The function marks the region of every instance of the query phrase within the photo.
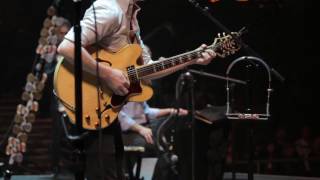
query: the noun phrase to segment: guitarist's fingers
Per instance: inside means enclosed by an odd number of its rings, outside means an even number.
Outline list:
[[[115,94],[120,96],[124,96],[124,95],[128,94],[128,89],[124,87],[121,86],[119,87],[113,91],[114,93]]]
[[[153,142],[152,135],[148,134],[145,136],[145,138],[147,142],[147,143],[152,144],[153,144]]]
[[[126,80],[124,83],[124,87],[128,89],[130,87],[130,83],[129,80]]]
[[[131,87],[130,86],[130,82],[128,77],[126,77],[128,76],[123,73],[124,79],[125,83],[124,81],[124,86],[127,88]]]
[[[129,93],[127,92],[129,92],[127,88],[123,87],[122,89],[121,87],[121,95],[123,96],[127,94]]]
[[[209,58],[208,60],[208,55],[202,55],[202,58],[197,59],[196,63],[198,64],[205,65],[209,64],[210,62]]]
[[[205,64],[205,60],[202,58],[198,58],[196,61],[197,64]]]
[[[215,57],[215,53],[211,50],[207,50],[201,53],[201,55],[202,57],[196,60],[198,61],[195,61],[199,64],[205,65],[209,64],[214,57]]]
[[[204,49],[208,46],[206,44],[202,44],[201,46],[196,49],[197,50],[201,51],[206,50]]]
[[[206,48],[208,46],[206,44],[202,44],[200,47],[201,50],[202,48],[202,50]]]
[[[200,55],[202,55],[202,59],[207,60],[205,59],[210,59],[212,57],[206,52],[205,52]]]
[[[211,49],[206,49],[205,52],[209,54],[210,58],[214,58],[216,55],[216,53]]]

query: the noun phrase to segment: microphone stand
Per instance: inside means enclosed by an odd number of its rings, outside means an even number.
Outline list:
[[[245,81],[233,78],[226,77],[210,73],[207,73],[205,72],[192,69],[189,69],[188,71],[194,74],[199,74],[197,75],[203,76],[208,78],[217,79],[228,81],[239,84],[246,85],[247,85],[247,82]],[[234,161],[232,161],[232,179],[234,180],[235,178],[235,173],[234,168],[235,170],[234,166],[235,167]],[[234,151],[233,152],[234,154]],[[233,156],[234,158],[234,155]]]
[[[191,113],[191,178],[192,180],[196,180],[195,173],[195,145],[196,141],[195,134],[195,112],[194,93],[194,83],[195,81],[193,75],[189,72],[188,71],[182,75],[184,76],[183,78],[186,82],[186,87],[188,92],[189,106],[188,108],[190,113]]]
[[[195,0],[187,0],[198,9],[206,16],[217,26],[223,31],[226,33],[231,35],[232,37],[233,35],[229,29],[225,26],[218,20],[212,16],[213,15],[209,12],[209,8],[207,7],[203,7]],[[239,38],[235,37],[235,39],[247,53],[247,54],[263,59],[261,55],[260,55],[246,44]],[[281,82],[283,83],[285,80],[285,78],[275,69],[271,67],[270,70],[275,77]],[[249,61],[254,64],[256,64],[252,61]]]
[[[75,22],[74,27],[75,41],[74,58],[75,64],[74,68],[75,84],[75,104],[76,130],[78,138],[74,138],[78,140],[79,141],[75,142],[77,150],[76,151],[76,162],[79,167],[80,168],[75,171],[75,180],[84,180],[85,160],[84,151],[83,153],[84,145],[82,139],[83,136],[81,135],[84,131],[82,125],[82,91],[82,69],[81,48],[82,48],[81,43],[81,28],[80,24],[81,4],[81,0],[73,0],[74,2],[75,14]]]
[[[232,78],[230,78],[214,74],[208,73],[205,72],[192,69],[189,69],[188,71],[195,74],[199,74],[199,75],[211,78],[219,79],[227,81],[227,80],[235,83],[246,85],[248,83],[246,82],[238,79]]]

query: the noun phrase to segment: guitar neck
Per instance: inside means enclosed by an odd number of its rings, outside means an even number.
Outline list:
[[[195,50],[188,52],[178,55],[172,57],[157,61],[154,63],[141,66],[136,69],[137,70],[137,74],[140,80],[144,78],[160,72],[168,69],[173,68],[177,66],[185,65],[195,60],[196,59],[201,57],[201,53],[205,50]],[[212,45],[210,46],[209,46],[205,49],[211,49],[215,50],[217,46],[216,45]]]

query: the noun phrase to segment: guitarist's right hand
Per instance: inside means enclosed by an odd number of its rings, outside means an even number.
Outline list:
[[[108,72],[106,73],[101,73],[103,74],[102,79],[103,77],[103,80],[107,86],[109,88],[117,95],[123,96],[127,94],[128,94],[129,90],[128,89],[130,86],[130,82],[128,78],[123,71],[116,69],[108,67],[107,67],[106,71]]]

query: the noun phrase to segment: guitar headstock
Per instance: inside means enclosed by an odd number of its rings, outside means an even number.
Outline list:
[[[221,33],[223,34],[218,33],[218,37],[216,37],[212,45],[216,55],[223,58],[236,52],[241,48],[241,44],[239,43],[240,39],[241,34],[242,34],[240,30],[239,32],[231,32],[231,34]]]

